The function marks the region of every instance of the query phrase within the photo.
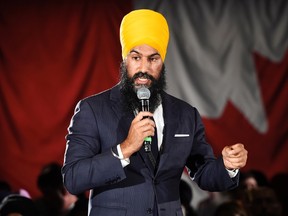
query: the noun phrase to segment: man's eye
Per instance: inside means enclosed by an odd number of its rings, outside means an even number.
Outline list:
[[[132,59],[137,61],[141,59],[140,58],[139,56],[132,56]]]
[[[155,58],[153,57],[149,59],[151,60],[149,61],[153,62],[157,61],[158,58]]]

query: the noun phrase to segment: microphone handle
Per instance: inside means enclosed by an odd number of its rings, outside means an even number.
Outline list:
[[[144,148],[145,152],[151,152],[152,137],[150,135],[148,138],[147,136],[144,140]],[[142,111],[149,111],[149,100],[147,99],[143,100],[141,100]]]
[[[149,113],[149,99],[142,99],[141,102],[141,111],[148,111]]]
[[[144,148],[145,152],[151,152],[152,149],[151,148],[152,138],[150,137],[146,137],[144,140]]]

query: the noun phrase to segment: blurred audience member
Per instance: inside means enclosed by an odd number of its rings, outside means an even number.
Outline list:
[[[5,181],[0,181],[0,202],[7,196],[10,194],[12,194],[11,186]]]
[[[201,216],[212,216],[214,215],[217,208],[223,203],[231,200],[231,192],[209,192],[209,197],[200,202],[198,208],[198,215]]]
[[[33,201],[29,198],[16,194],[10,194],[3,199],[1,204],[0,207],[0,215],[3,216],[38,216],[41,214],[39,214],[35,205]]]
[[[63,184],[62,176],[61,171],[61,165],[56,163],[52,163],[43,167],[38,177],[37,183],[38,187],[42,193],[42,195],[40,198],[36,199],[36,203],[39,210],[43,216],[72,216],[77,210],[77,216],[81,216],[78,203],[82,205],[82,201],[78,200],[78,197],[69,193],[65,188]],[[85,207],[87,209],[88,201]],[[86,210],[85,215],[88,215]]]
[[[255,216],[282,216],[282,208],[280,202],[278,201],[275,193],[274,190],[268,187],[258,187],[258,188],[247,190],[245,196],[243,200],[243,204],[245,208],[248,213],[248,215]]]
[[[189,185],[185,180],[181,180],[180,183],[180,198],[183,211],[184,216],[195,216],[197,215],[196,212],[191,205],[191,204],[193,197],[193,193],[192,189]]]
[[[216,209],[214,216],[248,216],[248,215],[246,211],[242,205],[238,202],[234,201],[227,201],[229,202],[225,202],[218,206]]]
[[[88,214],[88,199],[86,195],[87,194],[82,193],[77,196],[78,198],[77,202],[76,202],[74,207],[71,210],[67,216],[87,216]]]
[[[248,170],[250,171],[242,172],[240,174],[239,186],[231,191],[230,192],[230,196],[231,200],[236,201],[242,202],[244,196],[245,197],[247,193],[247,191],[258,188],[259,187],[268,186],[269,184],[268,180],[265,174],[264,175],[261,171],[255,170]]]
[[[271,188],[273,188],[278,198],[280,203],[282,204],[283,214],[285,216],[287,216],[288,214],[288,173],[279,173],[272,177],[272,178],[270,182]]]
[[[241,190],[243,188],[249,190],[259,187],[265,187],[269,185],[269,182],[265,174],[260,171],[256,170],[251,170],[240,174],[240,186]]]

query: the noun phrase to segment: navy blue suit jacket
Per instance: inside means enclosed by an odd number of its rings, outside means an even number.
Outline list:
[[[187,103],[163,92],[162,101],[165,125],[163,135],[163,140],[158,168],[155,175],[146,154],[143,149],[133,154],[130,158],[130,164],[123,168],[119,159],[112,155],[111,148],[122,142],[127,136],[131,122],[134,118],[133,113],[123,110],[123,97],[119,90],[119,86],[117,85],[111,89],[83,100],[78,103],[70,125],[67,137],[67,145],[63,169],[64,184],[70,193],[75,194],[90,190],[90,215],[105,216],[119,216],[123,215],[130,216],[150,215],[156,201],[158,209],[158,215],[163,216],[182,215],[179,197],[179,182],[185,165],[190,171],[190,175],[202,189],[212,191],[220,191],[232,189],[237,186],[238,178],[230,178],[224,166],[222,158],[215,159],[211,146],[205,140],[204,128],[198,111]],[[187,134],[183,137],[175,137],[175,134]]]

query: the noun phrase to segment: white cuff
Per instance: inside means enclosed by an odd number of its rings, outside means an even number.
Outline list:
[[[120,144],[117,145],[117,149],[119,156],[119,158],[121,162],[123,168],[128,165],[130,164],[130,159],[128,158],[124,158],[123,154],[121,150]]]
[[[226,168],[227,171],[231,179],[232,178],[233,178],[238,174],[239,170],[240,169],[236,169],[230,170]]]

